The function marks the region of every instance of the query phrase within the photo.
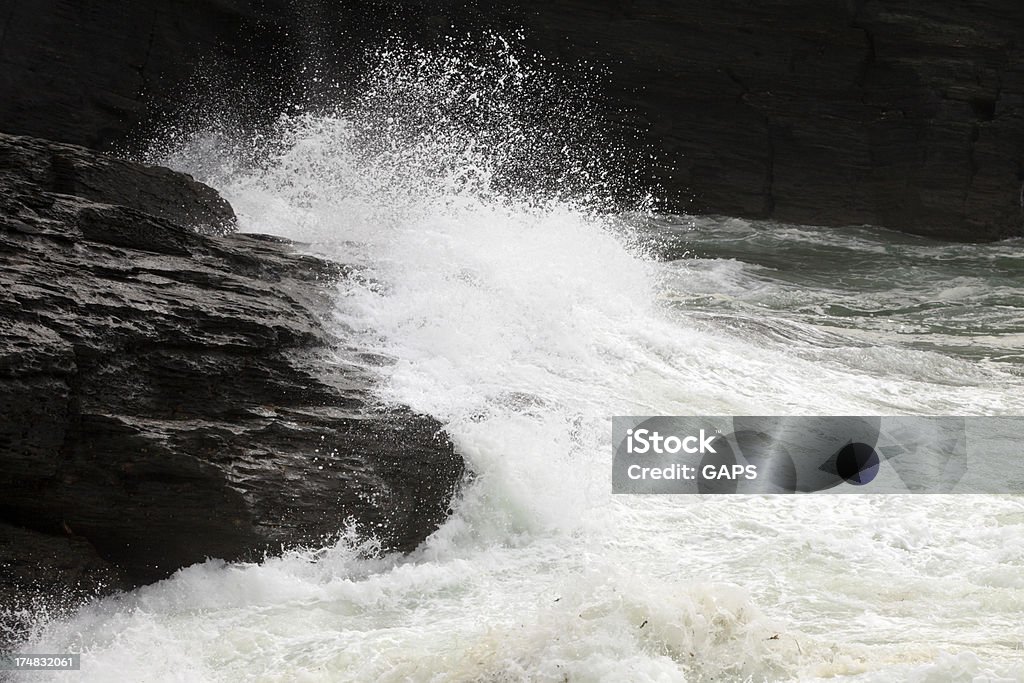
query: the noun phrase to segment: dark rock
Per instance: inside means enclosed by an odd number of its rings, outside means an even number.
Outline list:
[[[0,0],[0,130],[107,149],[158,111],[172,112],[220,89],[242,107],[255,102],[272,105],[273,92],[283,97],[289,90],[289,83],[275,84],[275,76],[287,73],[289,44],[284,33],[295,15],[288,0],[194,0],[185,4],[145,0]],[[257,89],[244,82],[246,73],[260,74],[261,87]],[[236,88],[220,77],[228,73]]]
[[[251,559],[286,546],[317,543],[354,521],[362,532],[379,537],[386,549],[409,551],[446,519],[451,498],[465,468],[436,421],[399,406],[380,406],[372,394],[373,376],[323,321],[331,309],[330,290],[350,268],[296,253],[286,240],[252,235],[201,235],[190,229],[197,215],[229,216],[212,191],[172,172],[108,160],[87,150],[0,135],[0,416],[0,520],[7,534],[21,534],[24,549],[1,547],[0,561],[32,563],[69,544],[89,562],[61,559],[36,583],[69,582],[108,565],[114,573],[110,586],[148,583],[205,558]],[[56,192],[45,159],[72,158],[77,180]],[[183,203],[178,215],[163,195]],[[148,182],[146,193],[121,191]]]
[[[48,619],[65,617],[84,601],[130,586],[118,569],[102,559],[89,541],[69,533],[48,534],[0,522],[0,596],[4,596],[0,608],[0,647],[15,643],[35,626]]]
[[[870,223],[943,238],[986,240],[1021,234],[1024,165],[1024,5],[1017,0],[863,0],[683,1],[501,0],[492,3],[452,0],[437,2],[204,1],[191,3],[5,0],[0,7],[0,129],[103,147],[124,139],[138,124],[190,107],[200,91],[228,92],[236,107],[278,109],[284,102],[312,94],[308,74],[319,68],[345,82],[356,71],[357,55],[392,34],[428,44],[444,36],[526,27],[527,44],[567,66],[581,58],[606,69],[610,124],[654,157],[638,160],[648,184],[662,188],[671,207],[679,210],[832,225]]]
[[[371,37],[384,26],[426,42],[457,28],[528,26],[531,45],[568,63],[581,58],[604,66],[610,77],[607,93],[613,124],[658,152],[648,167],[649,181],[664,188],[674,207],[695,211],[828,224],[869,222],[926,234],[967,239],[990,239],[1021,233],[1021,184],[1024,179],[1024,59],[1024,6],[1011,0],[934,3],[784,0],[757,6],[732,0],[714,4],[692,3],[503,2],[479,9],[472,3],[412,4],[397,12],[393,3],[348,3],[341,8],[314,3],[200,3],[183,8],[163,3],[77,3],[49,0],[47,6],[10,0],[0,13],[4,28],[0,44],[0,124],[2,128],[100,146],[122,139],[135,124],[177,110],[176,98],[189,99],[186,84],[211,71],[253,84],[231,92],[252,91],[268,106],[278,105],[298,88],[299,34],[308,37],[309,59],[335,54],[352,59],[352,36]]]
[[[606,70],[609,118],[624,140],[638,134],[639,149],[655,150],[646,170],[650,184],[664,188],[670,206],[687,211],[830,225],[868,223],[941,238],[983,241],[1024,234],[1024,4],[1013,0],[946,0],[924,3],[901,0],[774,0],[770,3],[639,0],[616,2],[519,0],[492,3],[471,12],[472,4],[426,5],[416,24],[423,27],[463,23],[527,27],[528,44],[567,65],[582,59]]]
[[[76,146],[24,137],[0,135],[0,174],[6,187],[12,187],[27,198],[40,192],[69,195],[143,212],[158,218],[176,222],[203,234],[224,234],[235,230],[235,216],[231,207],[215,190],[194,180],[190,176],[161,167],[136,164],[97,154]],[[118,234],[131,235],[137,231],[121,230]]]

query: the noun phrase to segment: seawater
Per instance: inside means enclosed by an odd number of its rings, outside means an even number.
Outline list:
[[[256,143],[219,130],[179,135],[160,148],[161,160],[216,186],[236,209],[242,230],[288,236],[310,252],[362,267],[362,275],[337,284],[335,319],[348,344],[391,360],[375,368],[381,400],[406,404],[441,420],[474,474],[446,524],[409,557],[382,556],[352,529],[331,544],[245,565],[213,561],[181,570],[167,581],[90,604],[71,618],[42,625],[32,652],[82,651],[82,668],[66,680],[227,681],[709,681],[713,680],[1024,681],[1024,502],[1013,496],[873,496],[731,497],[615,496],[611,495],[611,415],[798,414],[1015,415],[1024,411],[1024,244],[949,245],[872,228],[828,229],[660,213],[642,198],[619,212],[586,193],[608,181],[601,166],[543,125],[523,124],[522,109],[538,76],[501,51],[484,67],[467,59],[399,53],[385,55],[361,99],[331,112],[294,112]]]

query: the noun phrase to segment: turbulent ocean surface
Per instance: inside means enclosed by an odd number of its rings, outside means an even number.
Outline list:
[[[162,160],[216,186],[237,210],[243,230],[293,237],[308,250],[364,269],[337,287],[336,325],[357,349],[392,359],[378,368],[381,400],[404,403],[441,419],[475,474],[458,499],[454,516],[413,556],[381,557],[353,531],[330,545],[250,565],[199,564],[157,585],[90,605],[72,619],[48,624],[30,649],[35,652],[82,651],[82,671],[65,674],[73,681],[402,680],[501,681],[720,681],[725,680],[1024,681],[1024,499],[1010,496],[612,496],[610,416],[694,414],[1020,415],[1024,407],[1024,242],[954,246],[871,228],[829,229],[661,214],[643,197],[616,211],[599,194],[627,165],[600,161],[575,146],[585,134],[578,109],[547,102],[558,85],[506,53],[481,66],[459,56],[385,55],[361,97],[334,112],[294,112],[263,138],[241,142],[222,130],[178,135],[159,148]],[[531,101],[566,116],[560,123],[529,115]]]

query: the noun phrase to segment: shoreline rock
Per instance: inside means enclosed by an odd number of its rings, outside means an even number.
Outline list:
[[[208,188],[170,171],[110,160],[85,149],[0,134],[0,526],[0,563],[21,563],[0,582],[0,602],[11,606],[33,561],[40,570],[30,594],[85,593],[103,583],[111,588],[147,584],[204,559],[249,560],[289,547],[320,543],[353,521],[364,534],[377,536],[386,550],[411,551],[443,522],[465,467],[437,421],[400,406],[380,406],[373,393],[374,377],[327,325],[333,283],[351,274],[349,267],[296,253],[288,240],[266,236],[238,234],[202,235],[192,227],[220,233],[232,218],[229,206]],[[54,184],[43,171],[45,158],[74,160],[78,184]],[[84,559],[44,562],[65,545]],[[107,186],[84,180],[92,170],[110,182]]]

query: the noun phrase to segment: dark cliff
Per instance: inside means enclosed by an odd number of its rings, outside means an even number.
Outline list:
[[[188,4],[3,0],[0,11],[0,129],[102,147],[116,143],[141,124],[171,115],[203,92],[216,91],[244,109],[279,106],[284,101],[309,94],[300,65],[323,67],[344,79],[353,73],[354,56],[391,33],[427,45],[442,35],[526,27],[527,44],[568,64],[582,58],[606,68],[606,98],[612,125],[657,152],[643,170],[675,209],[822,224],[870,223],[947,238],[983,241],[1021,233],[1024,157],[1024,5],[1016,0],[940,0],[923,4],[904,0],[775,0],[759,3],[643,0],[616,2],[577,0],[501,2],[320,2],[316,0],[207,0]]]
[[[712,3],[647,1],[608,3],[563,0],[552,4],[518,3],[517,17],[532,27],[542,51],[604,64],[610,73],[609,95],[634,111],[618,122],[648,138],[663,163],[652,167],[651,174],[679,205],[690,210],[816,224],[868,223],[943,237],[984,240],[1022,233],[1021,197],[1024,157],[1024,4],[1010,0],[945,1],[924,3],[904,1],[778,0],[756,3],[727,0]]]
[[[262,85],[258,98],[273,90],[272,74],[286,71],[287,52],[283,33],[289,19],[248,0],[197,0],[188,4],[129,0],[0,0],[0,131],[42,137],[105,150],[125,137],[127,132],[159,112],[169,114],[201,92],[203,84],[194,80],[202,74],[216,80],[220,74],[234,73],[234,80],[244,82],[244,73],[259,72]],[[232,97],[245,97],[245,83],[232,91]],[[278,11],[285,11],[287,2],[278,2]]]

